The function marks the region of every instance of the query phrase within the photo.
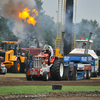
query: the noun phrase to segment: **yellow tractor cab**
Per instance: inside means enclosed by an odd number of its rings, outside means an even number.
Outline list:
[[[23,72],[24,72],[24,70],[27,64],[27,58],[24,53],[21,52],[20,46],[18,42],[16,41],[2,41],[1,48],[2,46],[2,50],[0,52],[0,56],[4,57],[4,63],[8,71],[16,73]]]
[[[1,46],[3,51],[7,51],[12,50],[17,51],[15,50],[19,49],[19,45],[18,42],[14,41],[2,41]],[[14,54],[16,53],[15,51]]]

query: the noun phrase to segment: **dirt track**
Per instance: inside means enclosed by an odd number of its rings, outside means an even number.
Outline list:
[[[65,80],[61,81],[50,81],[52,80],[47,81],[37,80],[27,81],[25,77],[25,74],[12,74],[8,73],[5,75],[0,75],[0,86],[30,86],[28,85],[37,86],[47,86],[53,84],[60,84],[64,86],[100,86],[100,77],[98,78],[93,78],[89,80],[83,80],[69,81]],[[39,99],[44,100],[67,100],[65,99],[70,100],[81,100],[79,99],[84,100],[99,100],[100,98],[100,92],[97,91],[93,92],[78,92],[80,93],[74,92],[73,94],[73,92],[62,94],[64,93],[60,94],[54,94],[54,92],[52,97],[52,94],[45,94],[45,97],[43,93],[40,98],[40,94],[38,95],[34,95],[36,96],[32,95],[30,96],[29,94],[25,95],[26,94],[22,95],[2,95],[0,96],[0,100],[6,100],[4,99],[9,100],[41,100]]]
[[[61,81],[50,81],[52,80],[47,81],[37,80],[27,81],[25,77],[25,74],[8,74],[4,75],[0,75],[0,86],[23,86],[27,85],[25,86],[29,85],[33,85],[34,87],[34,85],[41,86],[47,86],[53,84],[60,84],[64,86],[100,86],[100,78],[93,78],[89,80],[83,80],[69,81],[65,80]]]

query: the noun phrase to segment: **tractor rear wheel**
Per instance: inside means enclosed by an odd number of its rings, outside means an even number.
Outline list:
[[[62,59],[57,59],[57,61],[56,59],[50,69],[51,75],[53,80],[61,80],[63,78],[64,72],[64,67]]]
[[[45,71],[43,74],[43,79],[44,81],[48,81],[49,77],[48,79],[48,72]]]
[[[18,59],[15,63],[14,61],[14,66],[12,66],[12,72],[15,73],[20,73],[20,67],[21,69],[20,62]]]

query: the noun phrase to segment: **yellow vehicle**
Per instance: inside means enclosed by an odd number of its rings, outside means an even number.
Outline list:
[[[20,49],[19,43],[15,41],[2,41],[1,48],[2,46],[2,50],[0,50],[0,56],[4,57],[3,62],[5,65],[8,71],[15,73],[24,72],[24,70],[27,65],[27,57],[25,52],[22,52],[22,49]]]
[[[60,53],[61,43],[61,38],[56,38],[55,45],[55,56],[62,58],[63,58],[62,54]]]

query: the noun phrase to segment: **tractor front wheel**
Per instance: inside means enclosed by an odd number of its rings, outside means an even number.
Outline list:
[[[43,74],[43,79],[44,81],[48,81],[49,77],[48,79],[48,72],[45,71]]]
[[[91,77],[91,71],[89,69],[87,72],[87,79],[90,79]]]
[[[86,70],[83,72],[83,76],[85,80],[87,77],[87,72]]]

